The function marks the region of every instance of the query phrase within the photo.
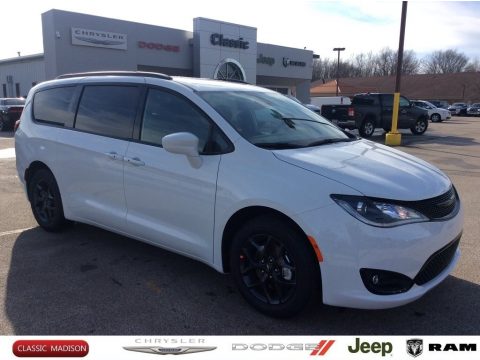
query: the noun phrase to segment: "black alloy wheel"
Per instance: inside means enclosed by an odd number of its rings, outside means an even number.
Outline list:
[[[58,186],[52,173],[46,169],[37,170],[29,182],[28,190],[32,211],[37,222],[41,227],[48,231],[53,232],[61,230],[67,223],[66,219],[64,217],[62,202]]]
[[[291,298],[295,291],[297,285],[296,280],[296,271],[295,266],[285,247],[280,241],[269,234],[255,234],[248,238],[240,252],[240,272],[243,282],[254,296],[259,300],[267,304],[277,305],[285,303]]]
[[[304,235],[278,218],[271,216],[261,216],[246,223],[234,237],[230,255],[230,264],[233,277],[241,293],[249,303],[259,310],[268,315],[276,317],[287,317],[292,316],[304,309],[312,297],[315,290],[319,288],[320,282],[319,266],[312,249]]]

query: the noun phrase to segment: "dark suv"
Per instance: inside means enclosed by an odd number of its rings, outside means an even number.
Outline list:
[[[19,98],[0,98],[0,131],[11,130],[16,122],[20,117],[24,107],[25,103],[25,99]]]

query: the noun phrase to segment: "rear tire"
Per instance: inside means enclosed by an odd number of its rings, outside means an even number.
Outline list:
[[[295,315],[305,308],[320,285],[320,272],[318,262],[310,245],[303,234],[280,218],[273,216],[261,216],[248,221],[234,236],[230,252],[230,268],[235,282],[240,292],[247,301],[258,310],[273,317],[289,317]]]
[[[415,135],[422,135],[427,130],[428,126],[428,120],[425,118],[418,118],[415,123],[411,128],[411,132]]]
[[[362,137],[367,138],[371,137],[373,134],[375,130],[375,122],[373,119],[369,118],[366,118],[362,123],[359,129],[359,132]]]
[[[38,224],[47,231],[52,232],[57,232],[63,229],[69,222],[65,219],[61,197],[56,180],[51,172],[46,169],[40,169],[34,173],[28,185],[28,192],[33,214]]]

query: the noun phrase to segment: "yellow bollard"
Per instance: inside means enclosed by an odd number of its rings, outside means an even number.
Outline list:
[[[399,108],[400,93],[396,92],[397,93],[394,93],[393,105],[392,122],[391,130],[386,135],[385,141],[385,145],[396,146],[402,145],[401,144],[401,133],[399,133],[397,129]]]

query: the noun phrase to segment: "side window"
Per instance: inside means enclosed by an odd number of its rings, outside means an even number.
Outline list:
[[[35,120],[39,121],[63,126],[67,122],[72,122],[74,115],[73,111],[70,110],[70,107],[75,88],[71,86],[69,87],[61,87],[44,90],[36,93],[33,102],[33,115]]]
[[[160,145],[163,137],[170,134],[180,132],[191,132],[199,138],[199,153],[219,153],[228,147],[228,143],[220,132],[202,112],[186,99],[182,97],[169,92],[156,89],[150,89],[148,93],[142,124],[140,141],[156,145]]]
[[[393,107],[393,95],[389,94],[384,94],[386,95],[382,95],[382,102],[384,107]]]
[[[400,97],[399,104],[400,107],[409,107],[410,105],[410,101],[403,97]],[[422,104],[425,105],[422,107],[426,107],[426,104]]]
[[[133,130],[133,126],[137,110],[140,90],[137,86],[115,85],[91,85],[84,88],[80,102],[74,126],[76,129],[85,131],[100,135],[127,139],[131,138]]]

